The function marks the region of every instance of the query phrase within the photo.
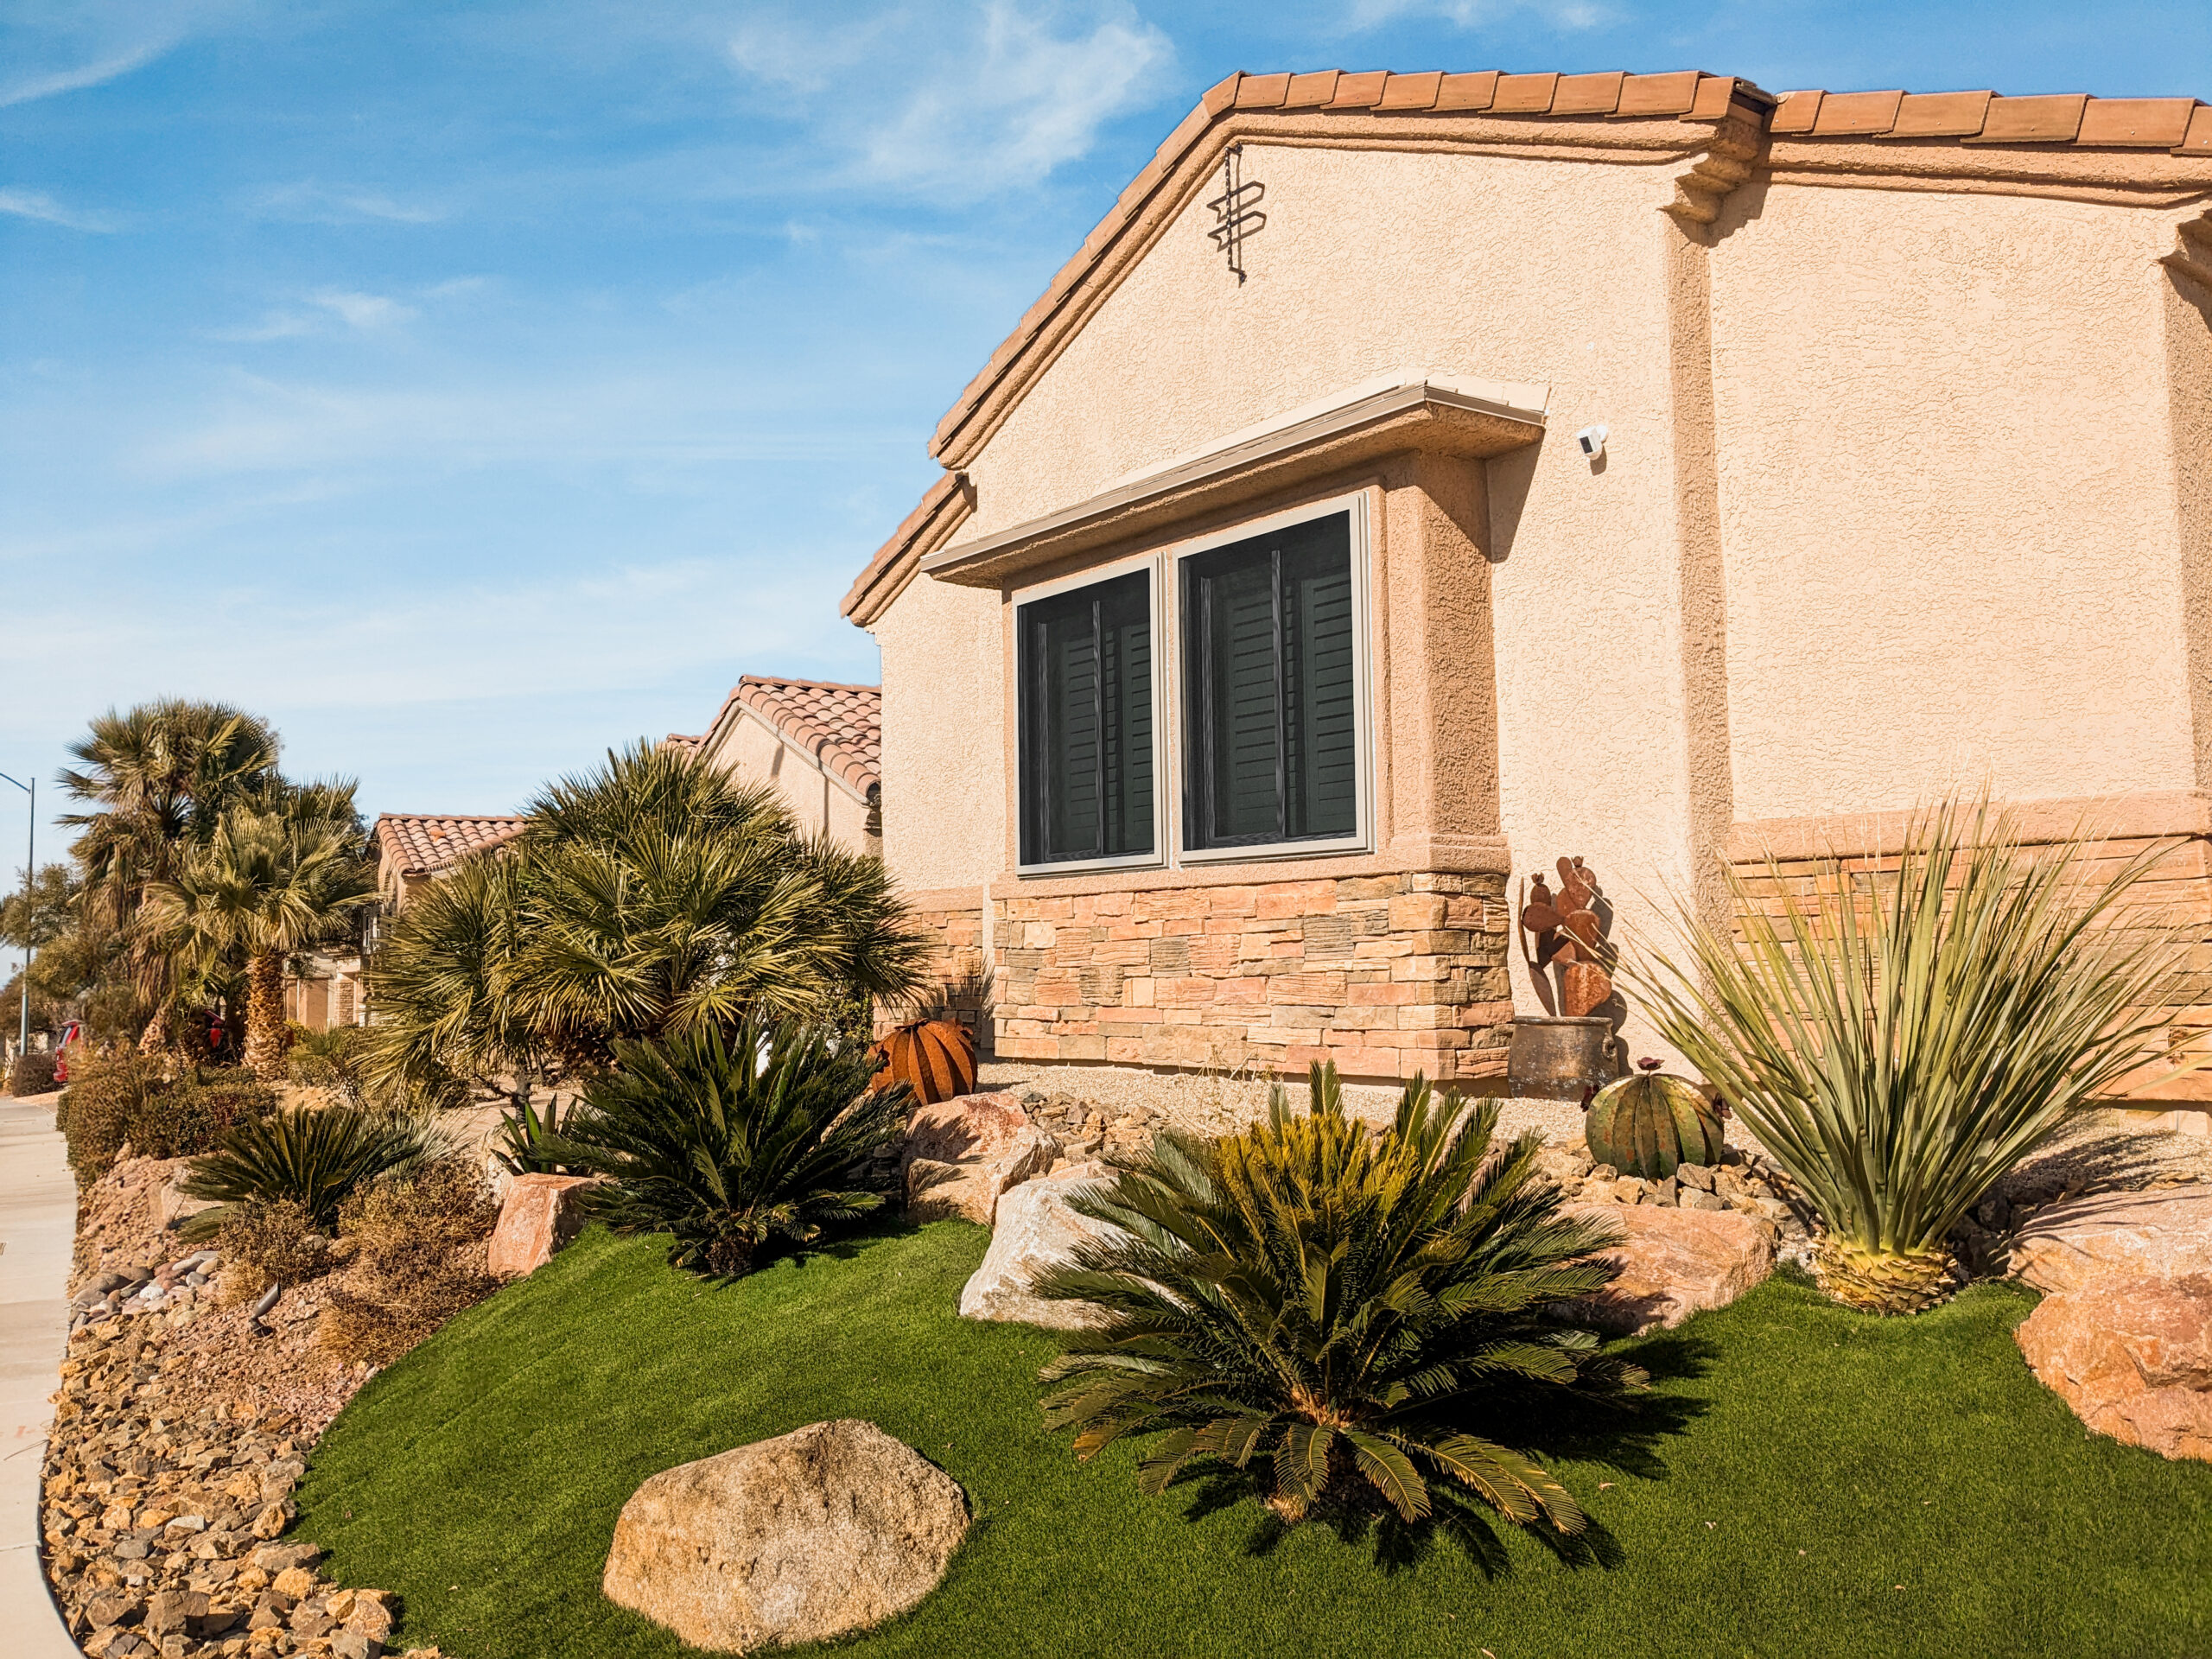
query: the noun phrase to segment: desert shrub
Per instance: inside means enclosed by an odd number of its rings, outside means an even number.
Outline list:
[[[480,1172],[464,1157],[451,1155],[427,1160],[404,1173],[387,1175],[358,1187],[340,1208],[340,1235],[353,1250],[350,1266],[331,1287],[317,1338],[321,1345],[347,1363],[390,1363],[427,1338],[453,1316],[498,1288],[486,1269],[486,1243],[499,1214]]]
[[[8,1091],[11,1096],[21,1097],[49,1092],[54,1087],[56,1057],[49,1052],[28,1052],[16,1057],[10,1068],[8,1078]]]
[[[1844,1305],[1887,1314],[1923,1310],[1948,1294],[1954,1268],[1945,1241],[1971,1208],[2072,1114],[2139,1069],[2161,1061],[2188,935],[2120,906],[2169,849],[2152,848],[2112,868],[2085,837],[2031,849],[2012,814],[1952,799],[1915,817],[1892,870],[1826,858],[1808,891],[1771,863],[1757,888],[1731,870],[1738,937],[1682,913],[1680,959],[1654,950],[1625,966],[1660,1032],[1713,1083],[1811,1201],[1825,1228],[1815,1268],[1822,1288]]]
[[[181,1186],[186,1194],[217,1204],[185,1224],[188,1236],[210,1236],[224,1224],[227,1206],[256,1202],[295,1201],[303,1208],[314,1230],[327,1234],[335,1229],[341,1204],[359,1185],[390,1172],[439,1154],[446,1150],[435,1128],[423,1120],[346,1107],[293,1109],[234,1128],[215,1150],[195,1159]]]
[[[162,1059],[128,1052],[105,1058],[86,1058],[75,1063],[79,1076],[66,1091],[56,1121],[68,1141],[69,1160],[83,1186],[111,1170],[125,1145],[137,1155],[160,1158],[190,1156],[212,1151],[238,1126],[267,1117],[277,1109],[278,1095],[237,1068],[191,1071],[172,1080]]]
[[[139,1125],[152,1122],[157,1115],[153,1105],[167,1085],[161,1061],[128,1051],[107,1058],[83,1058],[64,1096],[57,1120],[67,1140],[68,1159],[81,1189],[108,1173]]]
[[[1393,1126],[1379,1133],[1345,1116],[1334,1066],[1313,1068],[1313,1110],[1297,1116],[1278,1084],[1265,1123],[1216,1141],[1170,1132],[1074,1206],[1116,1230],[1078,1248],[1071,1262],[1039,1277],[1037,1294],[1103,1309],[1103,1323],[1070,1334],[1066,1352],[1046,1370],[1047,1421],[1077,1430],[1077,1452],[1086,1459],[1123,1436],[1158,1434],[1138,1468],[1141,1489],[1156,1495],[1193,1462],[1237,1470],[1287,1522],[1316,1510],[1389,1507],[1408,1522],[1430,1516],[1466,1525],[1478,1502],[1523,1525],[1544,1520],[1560,1535],[1581,1530],[1584,1514],[1559,1480],[1510,1441],[1529,1427],[1530,1396],[1617,1395],[1644,1386],[1641,1370],[1600,1355],[1594,1336],[1551,1318],[1556,1306],[1599,1291],[1616,1270],[1591,1255],[1617,1236],[1603,1224],[1562,1214],[1560,1193],[1536,1170],[1537,1136],[1493,1148],[1497,1106],[1433,1096],[1420,1077],[1404,1090]]]
[[[865,1167],[898,1133],[897,1111],[908,1097],[905,1084],[872,1090],[874,1055],[861,1045],[833,1050],[823,1030],[789,1022],[766,1032],[747,1020],[727,1038],[713,1026],[654,1044],[617,1044],[618,1069],[590,1080],[553,1151],[569,1167],[610,1178],[592,1200],[592,1211],[618,1230],[673,1234],[671,1262],[717,1276],[742,1274],[759,1249],[774,1239],[810,1243],[828,1226],[850,1223],[881,1205],[886,1195],[865,1187]]]
[[[296,1084],[327,1090],[341,1103],[360,1106],[365,1100],[361,1073],[365,1033],[362,1027],[339,1026],[318,1032],[296,1025],[292,1027],[288,1055],[289,1076]]]
[[[215,1247],[222,1252],[223,1271],[217,1287],[217,1301],[230,1306],[253,1300],[270,1284],[297,1285],[326,1273],[334,1262],[333,1239],[315,1229],[305,1206],[292,1199],[237,1203],[227,1209],[213,1236]]]

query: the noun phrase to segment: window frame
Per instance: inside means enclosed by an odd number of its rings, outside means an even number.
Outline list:
[[[1014,869],[1016,875],[1045,877],[1105,871],[1164,868],[1168,865],[1169,823],[1166,813],[1170,791],[1161,769],[1171,762],[1163,718],[1168,691],[1160,640],[1166,607],[1161,589],[1162,571],[1158,555],[1150,553],[1123,557],[1067,576],[1023,588],[1010,594],[1012,643],[1010,673],[1013,688],[1014,808]],[[1027,691],[1022,675],[1022,609],[1032,603],[1108,582],[1141,571],[1146,574],[1152,636],[1150,683],[1152,703],[1153,850],[1146,853],[1036,862],[1023,861],[1027,808],[1023,768],[1028,760],[1022,734],[1022,702]]]
[[[1370,545],[1368,493],[1363,490],[1260,517],[1176,545],[1166,551],[1164,584],[1172,597],[1171,685],[1178,688],[1169,711],[1175,794],[1172,822],[1174,867],[1275,861],[1363,852],[1372,849],[1373,750],[1370,636]],[[1185,728],[1192,713],[1180,690],[1185,684],[1184,562],[1194,557],[1274,531],[1340,514],[1348,514],[1354,694],[1355,830],[1345,836],[1249,842],[1211,849],[1185,846]]]
[[[1373,721],[1370,494],[1364,487],[1246,520],[1203,536],[1105,562],[1080,572],[1009,590],[1012,701],[1014,874],[1036,879],[1130,869],[1168,869],[1347,855],[1373,850],[1375,754]],[[1184,847],[1185,730],[1190,711],[1185,708],[1182,562],[1230,544],[1340,513],[1349,515],[1354,695],[1355,832],[1343,837],[1245,843],[1211,849]],[[1108,858],[1023,862],[1025,750],[1021,734],[1021,608],[1032,603],[1141,571],[1147,570],[1153,634],[1151,689],[1153,700],[1154,852]]]

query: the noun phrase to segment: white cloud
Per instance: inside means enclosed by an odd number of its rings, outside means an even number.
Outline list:
[[[729,42],[731,60],[750,80],[779,94],[785,109],[808,126],[817,145],[846,155],[837,172],[846,182],[918,189],[940,197],[969,200],[1033,185],[1089,151],[1109,120],[1155,101],[1174,49],[1166,35],[1124,4],[1038,8],[993,0],[949,24],[944,16],[890,11],[864,22],[815,29],[783,19],[757,18]]]
[[[262,343],[327,334],[333,320],[357,332],[370,333],[397,327],[420,316],[417,308],[387,296],[327,287],[302,297],[305,304],[316,308],[315,313],[289,308],[272,310],[258,323],[209,331],[209,338],[234,343]],[[474,289],[480,279],[461,279],[424,290],[427,297],[439,298]]]
[[[386,296],[358,292],[327,289],[308,296],[310,302],[334,315],[355,329],[368,330],[385,328],[411,321],[420,314],[414,308]]]
[[[124,75],[168,53],[177,42],[176,35],[157,38],[97,60],[64,69],[35,72],[0,84],[0,108],[94,86]]]
[[[310,181],[270,188],[252,199],[252,207],[270,217],[298,222],[339,224],[369,220],[410,226],[441,223],[454,216],[449,207],[426,202],[400,200],[379,190],[348,186],[328,186]]]
[[[108,216],[66,207],[44,193],[22,189],[0,188],[0,213],[83,232],[105,233],[118,229],[116,222]]]
[[[1408,17],[1435,16],[1464,29],[1493,25],[1510,16],[1541,14],[1560,29],[1575,32],[1617,22],[1621,14],[1601,0],[1351,0],[1345,23],[1352,32],[1363,32]]]

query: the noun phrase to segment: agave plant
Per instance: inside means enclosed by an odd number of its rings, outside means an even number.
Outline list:
[[[1849,1306],[1885,1313],[1917,1312],[1943,1299],[1955,1274],[1945,1239],[1990,1189],[2072,1114],[2161,1054],[2183,936],[2121,906],[2164,853],[2149,848],[2100,877],[2084,836],[2031,849],[2012,814],[1951,798],[1915,816],[1893,870],[1822,859],[1807,893],[1770,861],[1767,895],[1730,871],[1738,940],[1681,912],[1681,950],[1648,949],[1624,966],[1659,1030],[1713,1084],[1808,1197],[1824,1225],[1815,1274],[1829,1295]]]
[[[1534,1135],[1494,1150],[1495,1102],[1476,1109],[1414,1078],[1384,1132],[1346,1118],[1334,1065],[1313,1070],[1311,1113],[1295,1114],[1278,1085],[1265,1123],[1218,1141],[1167,1133],[1106,1184],[1071,1201],[1111,1230],[1039,1279],[1037,1294],[1100,1308],[1103,1322],[1071,1335],[1066,1353],[1046,1370],[1047,1421],[1078,1430],[1075,1449],[1086,1459],[1124,1435],[1159,1433],[1139,1467],[1141,1489],[1157,1494],[1196,1460],[1249,1471],[1283,1519],[1382,1501],[1408,1522],[1473,1498],[1519,1524],[1545,1521],[1560,1535],[1580,1530],[1584,1515],[1563,1484],[1512,1441],[1531,1389],[1614,1396],[1644,1386],[1641,1370],[1599,1353],[1593,1335],[1547,1317],[1556,1305],[1599,1292],[1616,1269],[1592,1254],[1618,1239],[1602,1222],[1563,1215],[1559,1192],[1537,1172]]]
[[[182,1185],[184,1193],[219,1205],[194,1217],[185,1230],[193,1237],[207,1237],[219,1230],[234,1205],[289,1200],[301,1205],[315,1230],[327,1233],[334,1230],[341,1204],[358,1186],[380,1175],[451,1150],[435,1128],[422,1119],[338,1105],[321,1109],[295,1108],[233,1128],[216,1151],[194,1160]]]
[[[542,1115],[528,1097],[520,1097],[502,1121],[493,1155],[510,1173],[517,1175],[533,1173],[560,1173],[565,1171],[558,1142],[564,1128],[557,1099],[549,1100]]]
[[[905,1084],[871,1089],[874,1054],[858,1045],[834,1050],[821,1029],[786,1022],[766,1031],[748,1020],[728,1034],[710,1026],[654,1043],[618,1043],[615,1070],[591,1078],[548,1154],[567,1166],[610,1178],[592,1202],[595,1213],[618,1230],[672,1234],[671,1262],[721,1277],[742,1274],[762,1247],[775,1239],[811,1243],[825,1227],[852,1222],[880,1206],[886,1195],[864,1185],[866,1166],[899,1133],[898,1113],[908,1096]]]

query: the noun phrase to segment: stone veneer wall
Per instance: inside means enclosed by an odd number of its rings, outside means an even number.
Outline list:
[[[1506,957],[1510,916],[1502,875],[1421,873],[1001,898],[996,902],[996,1054],[999,1058],[1217,1069],[1262,1074],[1301,1072],[1311,1061],[1333,1059],[1345,1077],[1396,1079],[1420,1071],[1436,1080],[1502,1076],[1512,1014]]]
[[[976,905],[917,907],[912,913],[915,923],[931,944],[923,970],[925,988],[919,1011],[927,1017],[956,1020],[976,1037],[979,1054],[990,1054],[989,997],[981,894]],[[912,1014],[903,1009],[879,1009],[876,1022],[879,1033]]]

